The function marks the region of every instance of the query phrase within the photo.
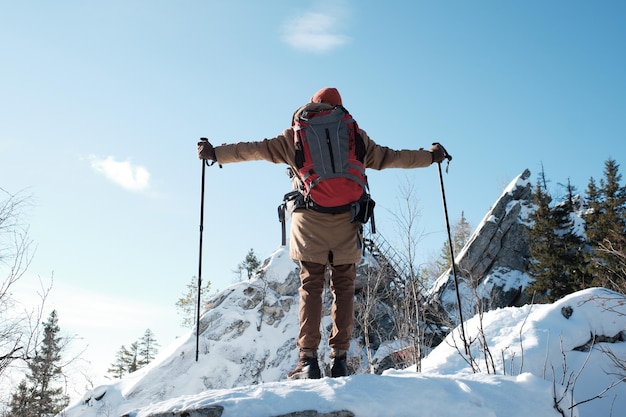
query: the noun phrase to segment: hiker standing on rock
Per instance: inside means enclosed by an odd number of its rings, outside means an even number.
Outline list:
[[[296,110],[292,118],[292,125],[274,138],[253,142],[242,142],[214,147],[206,140],[199,141],[197,149],[199,158],[223,164],[246,161],[261,160],[288,165],[300,184],[291,218],[290,243],[290,256],[300,263],[300,302],[299,313],[300,327],[297,343],[300,352],[297,366],[288,376],[293,379],[320,378],[321,374],[317,359],[317,352],[321,339],[322,296],[327,267],[330,273],[330,287],[334,298],[331,311],[332,329],[329,340],[332,378],[349,375],[346,360],[354,326],[354,295],[357,263],[362,259],[362,223],[368,220],[373,204],[368,195],[365,169],[408,168],[426,167],[444,160],[447,154],[441,145],[435,144],[428,150],[395,150],[376,144],[355,122],[344,107],[338,90],[334,88],[323,88],[316,93],[308,103]]]

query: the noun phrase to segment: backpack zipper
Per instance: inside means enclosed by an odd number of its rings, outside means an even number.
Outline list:
[[[332,146],[331,140],[330,133],[328,128],[325,129],[327,144],[329,151],[330,160],[333,174],[334,173],[336,173],[335,164]]]

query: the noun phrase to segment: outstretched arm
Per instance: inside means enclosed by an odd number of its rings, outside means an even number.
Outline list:
[[[215,147],[207,142],[198,142],[198,156],[202,159],[206,159],[215,160],[221,164],[259,160],[264,160],[275,163],[279,163],[292,164],[294,156],[293,136],[290,129],[286,129],[284,133],[272,139],[265,139],[261,141],[251,142],[241,142],[229,144],[225,144]]]
[[[365,132],[361,130],[361,134],[365,143],[366,149],[365,163],[366,167],[378,170],[389,168],[411,168],[428,167],[434,162],[441,162],[445,156],[440,145],[434,145],[428,150],[421,148],[417,150],[396,150],[383,146],[377,144],[367,136]]]

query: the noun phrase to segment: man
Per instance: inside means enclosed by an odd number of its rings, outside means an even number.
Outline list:
[[[288,376],[293,379],[310,378],[321,378],[321,373],[317,359],[317,351],[321,340],[320,325],[322,314],[322,295],[324,287],[326,268],[330,273],[330,287],[334,297],[331,313],[333,326],[329,340],[332,377],[348,376],[346,360],[354,325],[354,288],[356,276],[356,265],[361,259],[359,223],[353,221],[353,214],[349,211],[342,213],[322,212],[312,208],[302,207],[294,210],[292,214],[290,237],[290,256],[300,263],[300,304],[299,311],[300,327],[297,343],[300,352],[297,366]],[[326,111],[342,105],[342,100],[337,88],[323,88],[316,93],[307,104],[297,109],[292,118],[292,126],[276,137],[255,142],[242,142],[214,147],[205,140],[198,143],[198,157],[224,164],[246,161],[262,160],[289,165],[294,175],[299,176],[295,158],[294,131],[293,121],[304,111]],[[365,131],[358,129],[365,149],[363,166],[374,169],[426,167],[444,160],[447,154],[442,146],[435,144],[428,151],[421,148],[417,150],[395,150],[378,145],[368,137]]]

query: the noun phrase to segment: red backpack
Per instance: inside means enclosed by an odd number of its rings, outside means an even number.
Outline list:
[[[302,181],[301,188],[307,206],[316,210],[324,212],[337,213],[349,211],[354,203],[359,201],[368,192],[364,166],[365,148],[357,123],[343,106],[336,106],[331,109],[319,111],[305,110],[294,119],[294,139],[296,152],[295,159],[299,175]]]

